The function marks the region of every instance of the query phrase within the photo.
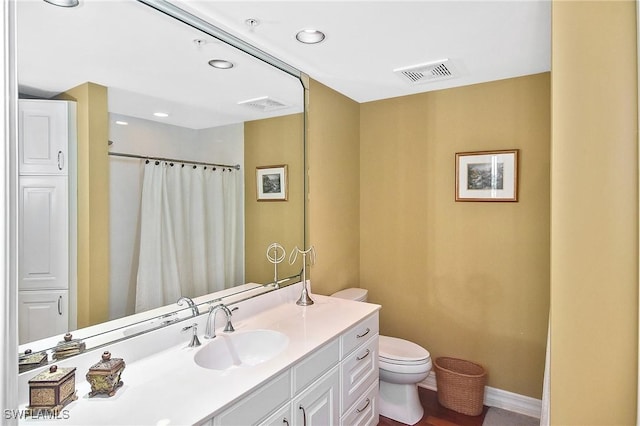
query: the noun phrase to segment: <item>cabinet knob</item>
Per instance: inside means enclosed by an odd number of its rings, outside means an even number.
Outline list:
[[[58,311],[59,315],[63,315],[62,308],[62,296],[59,296],[58,301]]]

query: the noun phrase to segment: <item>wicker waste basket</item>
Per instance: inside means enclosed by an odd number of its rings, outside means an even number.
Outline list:
[[[447,408],[466,415],[475,416],[480,415],[483,410],[484,389],[486,382],[486,371],[481,365],[465,360],[447,357],[440,357],[435,360],[435,367],[437,386],[437,397],[440,404]]]

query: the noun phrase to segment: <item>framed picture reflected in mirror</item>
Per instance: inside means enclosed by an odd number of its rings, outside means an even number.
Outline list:
[[[256,168],[256,177],[257,201],[286,201],[288,195],[287,186],[287,165],[275,165],[273,166],[262,166]]]

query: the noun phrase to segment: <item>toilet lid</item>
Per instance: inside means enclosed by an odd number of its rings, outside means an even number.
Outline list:
[[[361,301],[365,299],[367,295],[368,291],[367,289],[359,288],[348,288],[343,290],[342,290],[332,294],[331,296],[334,297],[351,300],[357,301]]]
[[[379,357],[391,363],[417,363],[424,362],[430,359],[430,355],[428,351],[415,343],[402,339],[381,335],[379,338]]]

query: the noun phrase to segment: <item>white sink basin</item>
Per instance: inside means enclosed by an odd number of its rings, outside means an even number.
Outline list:
[[[248,367],[257,365],[273,358],[279,354],[287,347],[289,339],[285,334],[270,330],[251,330],[247,331],[239,331],[228,334],[220,333],[211,341],[202,347],[194,356],[195,363],[204,368],[216,370],[224,370],[234,367]]]

